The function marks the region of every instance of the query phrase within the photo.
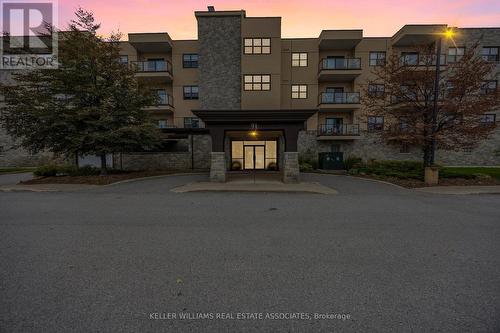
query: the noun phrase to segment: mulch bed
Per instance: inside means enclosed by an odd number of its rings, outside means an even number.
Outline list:
[[[177,173],[173,171],[143,171],[141,172],[130,172],[104,175],[104,176],[99,175],[83,176],[66,176],[44,177],[35,178],[30,180],[20,182],[19,184],[23,185],[44,184],[77,184],[100,185],[105,185],[121,181],[130,179],[147,177],[172,174]]]
[[[438,186],[477,186],[500,185],[500,180],[493,178],[476,178],[472,179],[456,178],[441,178],[439,182]],[[379,180],[388,182],[407,188],[418,188],[427,186],[423,180],[413,179],[404,179],[393,177],[386,177],[374,175],[355,175],[358,177]]]

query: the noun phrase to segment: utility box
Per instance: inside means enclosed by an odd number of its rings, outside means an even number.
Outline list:
[[[322,153],[319,153],[319,169],[326,170],[340,170],[344,169],[343,160],[343,152],[326,152]]]

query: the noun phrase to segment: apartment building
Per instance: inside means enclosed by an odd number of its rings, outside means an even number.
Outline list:
[[[372,70],[393,53],[403,56],[409,61],[418,63],[418,54],[414,53],[414,45],[433,42],[448,28],[446,24],[424,25],[406,25],[390,37],[363,37],[363,30],[322,30],[317,38],[281,38],[281,17],[247,17],[245,11],[216,11],[211,8],[207,11],[195,12],[198,28],[198,40],[172,40],[168,33],[130,33],[126,42],[122,42],[120,61],[136,68],[139,83],[158,94],[159,104],[148,108],[172,150],[153,154],[122,154],[115,156],[114,163],[126,168],[210,168],[212,180],[223,181],[228,172],[259,170],[282,173],[284,181],[294,181],[298,177],[298,158],[317,160],[320,153],[330,152],[337,167],[342,168],[342,159],[351,155],[365,158],[400,160],[421,159],[421,152],[418,147],[385,145],[377,140],[377,133],[386,127],[383,117],[362,118],[361,88],[372,76]],[[488,84],[492,89],[497,87],[500,73],[499,66],[500,28],[455,28],[454,44],[443,39],[443,64],[457,60],[465,49],[479,41],[483,58],[497,64],[497,69]],[[448,165],[500,165],[500,133],[498,129],[490,138],[471,150],[451,152],[437,151],[437,162]],[[489,114],[484,117],[491,122],[498,122],[498,114]]]
[[[123,43],[122,61],[137,64],[139,79],[156,91],[163,102],[152,110],[155,120],[165,133],[180,133],[181,129],[206,128],[199,133],[212,142],[204,148],[210,148],[210,164],[212,180],[224,180],[226,172],[245,170],[280,170],[285,180],[297,179],[298,158],[317,159],[320,152],[333,152],[339,168],[345,156],[354,155],[364,158],[393,159],[420,159],[421,153],[417,147],[386,145],[377,141],[376,131],[383,130],[385,125],[382,116],[362,119],[361,86],[370,80],[374,66],[383,65],[387,57],[395,52],[417,63],[419,57],[414,52],[414,45],[435,42],[438,34],[448,29],[446,24],[426,25],[406,25],[390,37],[363,37],[363,30],[323,30],[316,38],[281,38],[281,17],[247,17],[245,11],[212,11],[194,12],[198,23],[198,40],[172,40],[167,33],[129,34],[129,41]],[[459,58],[464,49],[479,41],[484,58],[499,64],[500,28],[456,28],[455,45],[444,41],[443,52],[444,65]],[[500,165],[500,135],[497,131],[492,137],[473,150],[456,152],[438,151],[437,162],[450,165]],[[488,84],[496,88],[499,77],[498,70]],[[497,114],[485,116],[488,121],[497,122]]]

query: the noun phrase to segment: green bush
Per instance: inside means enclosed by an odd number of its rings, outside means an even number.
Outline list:
[[[393,177],[405,179],[411,178],[412,179],[422,179],[424,175],[424,168],[422,162],[412,161],[384,161],[372,160],[365,164],[364,164],[358,168],[359,173],[379,175],[380,176]]]
[[[313,158],[299,158],[299,170],[304,172],[316,170],[318,167],[318,160]]]
[[[344,167],[346,170],[350,170],[354,168],[358,168],[362,166],[363,165],[363,161],[362,158],[354,156],[349,156],[343,161]]]
[[[36,168],[33,173],[35,176],[44,177],[56,176],[58,174],[60,166],[54,165],[44,165]]]
[[[462,178],[467,179],[480,178],[485,176],[489,176],[496,179],[500,180],[500,167],[445,167],[440,170],[440,178]]]
[[[310,163],[302,161],[302,162],[299,163],[299,169],[301,172],[305,172],[314,170],[313,166]]]
[[[69,165],[45,165],[39,167],[33,172],[35,176],[46,177],[60,176],[64,175],[73,176],[83,176],[100,175],[100,169],[95,167],[89,166],[84,166],[79,168],[75,166]],[[122,171],[111,169],[106,170],[111,174],[120,172]]]

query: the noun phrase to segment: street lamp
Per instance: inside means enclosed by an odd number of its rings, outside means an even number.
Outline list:
[[[434,165],[436,144],[435,135],[436,130],[437,126],[437,112],[439,93],[440,69],[441,61],[442,36],[443,36],[447,39],[452,39],[455,34],[455,32],[450,28],[445,31],[439,35],[436,44],[436,65],[435,72],[434,93],[434,97],[432,115],[431,142],[431,152],[429,160],[430,166]]]

